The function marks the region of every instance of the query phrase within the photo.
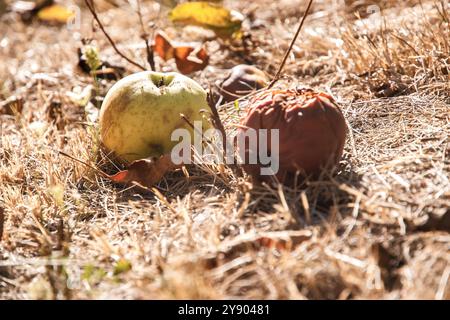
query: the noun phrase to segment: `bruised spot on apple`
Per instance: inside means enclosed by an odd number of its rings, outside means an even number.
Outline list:
[[[163,73],[146,71],[133,74],[118,81],[107,93],[100,110],[100,132],[101,140],[105,148],[121,161],[130,162],[140,159],[151,157],[158,157],[164,154],[170,153],[172,149],[178,142],[171,140],[172,132],[179,128],[187,129],[193,136],[193,130],[186,122],[181,119],[180,114],[184,114],[191,122],[202,121],[203,128],[210,128],[210,124],[202,114],[201,110],[209,109],[206,96],[206,91],[194,80],[175,72]]]

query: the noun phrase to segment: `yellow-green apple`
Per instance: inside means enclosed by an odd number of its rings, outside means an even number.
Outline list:
[[[209,110],[206,91],[194,80],[175,72],[163,73],[146,71],[130,75],[117,82],[107,93],[100,110],[100,137],[105,148],[121,161],[130,162],[139,159],[159,156],[170,153],[172,149],[178,142],[171,140],[171,134],[175,129],[183,128],[189,131],[193,140],[193,130],[180,115],[181,113],[192,122],[197,121],[202,121],[203,128],[211,127],[201,110]]]

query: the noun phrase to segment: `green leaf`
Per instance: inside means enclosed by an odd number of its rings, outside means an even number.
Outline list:
[[[96,71],[101,65],[102,64],[99,51],[97,47],[90,45],[85,45],[82,49],[83,55],[85,56],[86,60],[87,63],[91,71]]]
[[[240,30],[241,28],[243,18],[241,14],[237,12],[229,10],[219,5],[201,1],[190,2],[179,4],[170,12],[169,17],[173,22],[178,23],[196,25],[213,30],[218,36],[229,37]]]
[[[117,261],[114,267],[114,269],[113,274],[116,275],[123,273],[127,271],[131,270],[132,266],[131,262],[125,259],[121,259]]]
[[[234,107],[237,112],[241,111],[240,110],[240,107],[239,102],[240,101],[236,100],[234,102]]]
[[[90,283],[96,283],[101,281],[107,274],[107,272],[103,269],[90,264],[84,267],[83,272],[80,279],[88,281]]]

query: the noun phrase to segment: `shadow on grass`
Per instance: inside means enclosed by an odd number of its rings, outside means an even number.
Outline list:
[[[361,175],[355,172],[349,159],[344,159],[338,167],[332,172],[322,174],[320,178],[307,180],[299,184],[295,187],[288,187],[279,185],[268,186],[266,183],[256,187],[250,192],[251,198],[249,202],[249,206],[246,211],[246,215],[263,214],[272,214],[280,212],[289,213],[293,219],[289,228],[296,229],[309,225],[321,224],[324,222],[332,223],[345,217],[352,214],[353,208],[358,191],[361,187]]]
[[[220,174],[195,166],[187,167],[187,171],[179,170],[169,173],[155,186],[161,195],[157,195],[150,190],[144,190],[137,187],[127,187],[116,185],[111,186],[116,192],[116,201],[122,203],[130,201],[147,201],[153,204],[162,194],[169,203],[178,198],[182,198],[196,191],[206,202],[209,197],[221,197],[227,194],[236,194],[237,201],[235,205],[236,210],[241,211],[241,218],[249,218],[266,214],[289,213],[292,217],[289,228],[297,229],[309,225],[320,224],[326,221],[331,223],[344,217],[352,214],[355,197],[355,193],[359,192],[361,176],[354,171],[351,162],[348,158],[344,158],[339,167],[335,169],[333,173],[325,173],[318,179],[306,181],[294,187],[275,185],[270,186],[266,184],[252,186],[246,177],[237,177],[234,173]]]

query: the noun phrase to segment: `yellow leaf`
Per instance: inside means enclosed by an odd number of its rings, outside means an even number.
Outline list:
[[[39,11],[37,15],[39,19],[48,22],[64,23],[68,22],[70,18],[72,18],[75,14],[76,13],[63,6],[55,4],[44,8],[40,10]]]
[[[218,36],[230,36],[235,32],[240,30],[243,18],[241,14],[237,12],[229,10],[219,5],[201,1],[195,2],[188,2],[177,5],[169,14],[170,19],[174,22],[179,22],[179,23],[196,25],[214,30]]]

